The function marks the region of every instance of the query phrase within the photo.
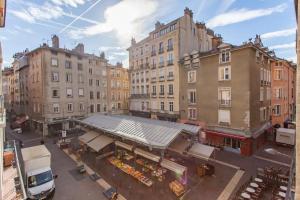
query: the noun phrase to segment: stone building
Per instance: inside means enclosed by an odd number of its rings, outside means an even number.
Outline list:
[[[13,89],[12,86],[14,81],[13,80],[14,72],[13,68],[9,67],[11,68],[4,68],[2,71],[2,88],[4,100],[4,107],[5,107],[7,112],[10,112],[12,108],[11,106],[12,104],[13,99],[12,97],[13,93]]]
[[[295,100],[296,78],[296,66],[292,63],[288,61],[282,59],[278,59],[277,61],[272,63],[272,110],[273,108],[272,117],[272,124],[278,126],[284,127],[284,122],[290,122],[295,120]]]
[[[107,69],[108,73],[108,105],[109,103],[108,109],[109,113],[122,114],[128,113],[128,106],[129,88],[129,84],[128,69],[124,68],[121,63],[117,63],[116,65],[109,65]]]
[[[270,132],[271,124],[270,120],[271,112],[271,64],[274,58],[258,43],[247,42],[239,46],[223,43],[207,52],[202,52],[196,51],[185,55],[181,61],[180,74],[180,95],[181,121],[185,123],[202,125],[203,131],[199,139],[203,142],[211,145],[220,147],[246,155],[250,155],[265,142]]]
[[[131,114],[144,117],[173,121],[177,121],[180,117],[179,96],[179,88],[180,84],[179,75],[179,66],[178,62],[183,55],[194,50],[202,52],[210,50],[217,39],[212,30],[208,29],[204,24],[193,22],[193,14],[191,10],[186,8],[183,16],[166,24],[158,22],[155,25],[155,29],[145,38],[137,43],[133,38],[128,49],[129,53],[129,64],[130,92],[129,109]]]

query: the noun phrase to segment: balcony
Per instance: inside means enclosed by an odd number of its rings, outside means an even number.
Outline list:
[[[167,47],[167,51],[172,51],[173,49],[173,45],[171,45]]]
[[[173,98],[174,97],[174,93],[168,93],[168,98]]]
[[[156,77],[152,77],[151,80],[151,82],[156,82]]]
[[[164,93],[159,93],[159,96],[162,97],[164,96]]]
[[[150,67],[149,63],[145,63],[145,67],[146,69],[150,68]]]
[[[152,51],[151,54],[151,56],[156,56],[156,51]]]
[[[159,81],[164,81],[165,80],[164,76],[160,76],[159,79]]]
[[[167,80],[169,81],[173,81],[174,80],[174,76],[173,75],[169,76],[171,75],[167,76]]]
[[[152,69],[156,69],[156,64],[153,64],[151,68]]]
[[[146,94],[131,94],[130,99],[137,99],[146,98],[150,98],[150,94],[148,93],[149,94],[144,93]]]
[[[168,66],[173,65],[173,60],[169,60],[167,63]]]
[[[165,67],[164,66],[164,62],[160,62],[159,64],[159,68]]]
[[[159,54],[162,54],[164,52],[164,48],[160,48],[159,50]]]
[[[231,100],[219,100],[219,107],[231,107]]]
[[[151,96],[156,97],[157,94],[156,93],[152,93]]]

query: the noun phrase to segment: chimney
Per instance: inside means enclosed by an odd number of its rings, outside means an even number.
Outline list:
[[[59,48],[59,37],[57,35],[53,35],[52,38],[52,47],[55,48]]]
[[[75,53],[76,52],[80,54],[84,54],[84,45],[81,43],[80,43],[75,47],[74,51],[75,49]]]
[[[135,38],[132,38],[131,41],[131,45],[135,45],[136,43],[136,42]]]
[[[192,10],[190,10],[187,6],[184,11],[184,15],[188,15],[192,18],[193,18],[193,14]]]
[[[221,43],[222,45],[223,40],[222,42],[222,38],[221,35],[217,35],[213,37],[212,40],[212,49],[217,49],[217,48]]]
[[[158,20],[155,24],[155,29],[158,29],[161,25],[161,24]]]

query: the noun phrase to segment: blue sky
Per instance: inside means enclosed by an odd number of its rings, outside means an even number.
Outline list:
[[[264,45],[275,50],[277,56],[292,60],[296,60],[295,45],[295,37],[296,25],[293,0],[121,0],[7,0],[7,6],[6,27],[0,31],[0,39],[2,43],[4,62],[4,66],[9,66],[14,53],[27,49],[31,50],[43,43],[50,43],[51,34],[57,34],[60,38],[60,45],[70,49],[80,42],[84,43],[86,52],[98,54],[104,50],[111,63],[121,61],[126,65],[128,61],[128,54],[125,49],[130,45],[131,36],[139,40],[146,36],[154,27],[155,21],[168,22],[183,15],[183,11],[186,6],[193,10],[195,21],[204,22],[217,33],[221,34],[225,42],[238,45],[259,33],[262,37]]]

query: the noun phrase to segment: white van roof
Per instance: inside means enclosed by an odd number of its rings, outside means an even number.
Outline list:
[[[49,156],[51,155],[49,151],[46,147],[45,145],[39,145],[37,146],[30,147],[26,148],[23,148],[21,149],[23,160],[26,161],[41,157]]]
[[[285,133],[294,134],[296,133],[296,130],[294,129],[280,128],[279,129],[278,127],[277,132],[281,132]]]

